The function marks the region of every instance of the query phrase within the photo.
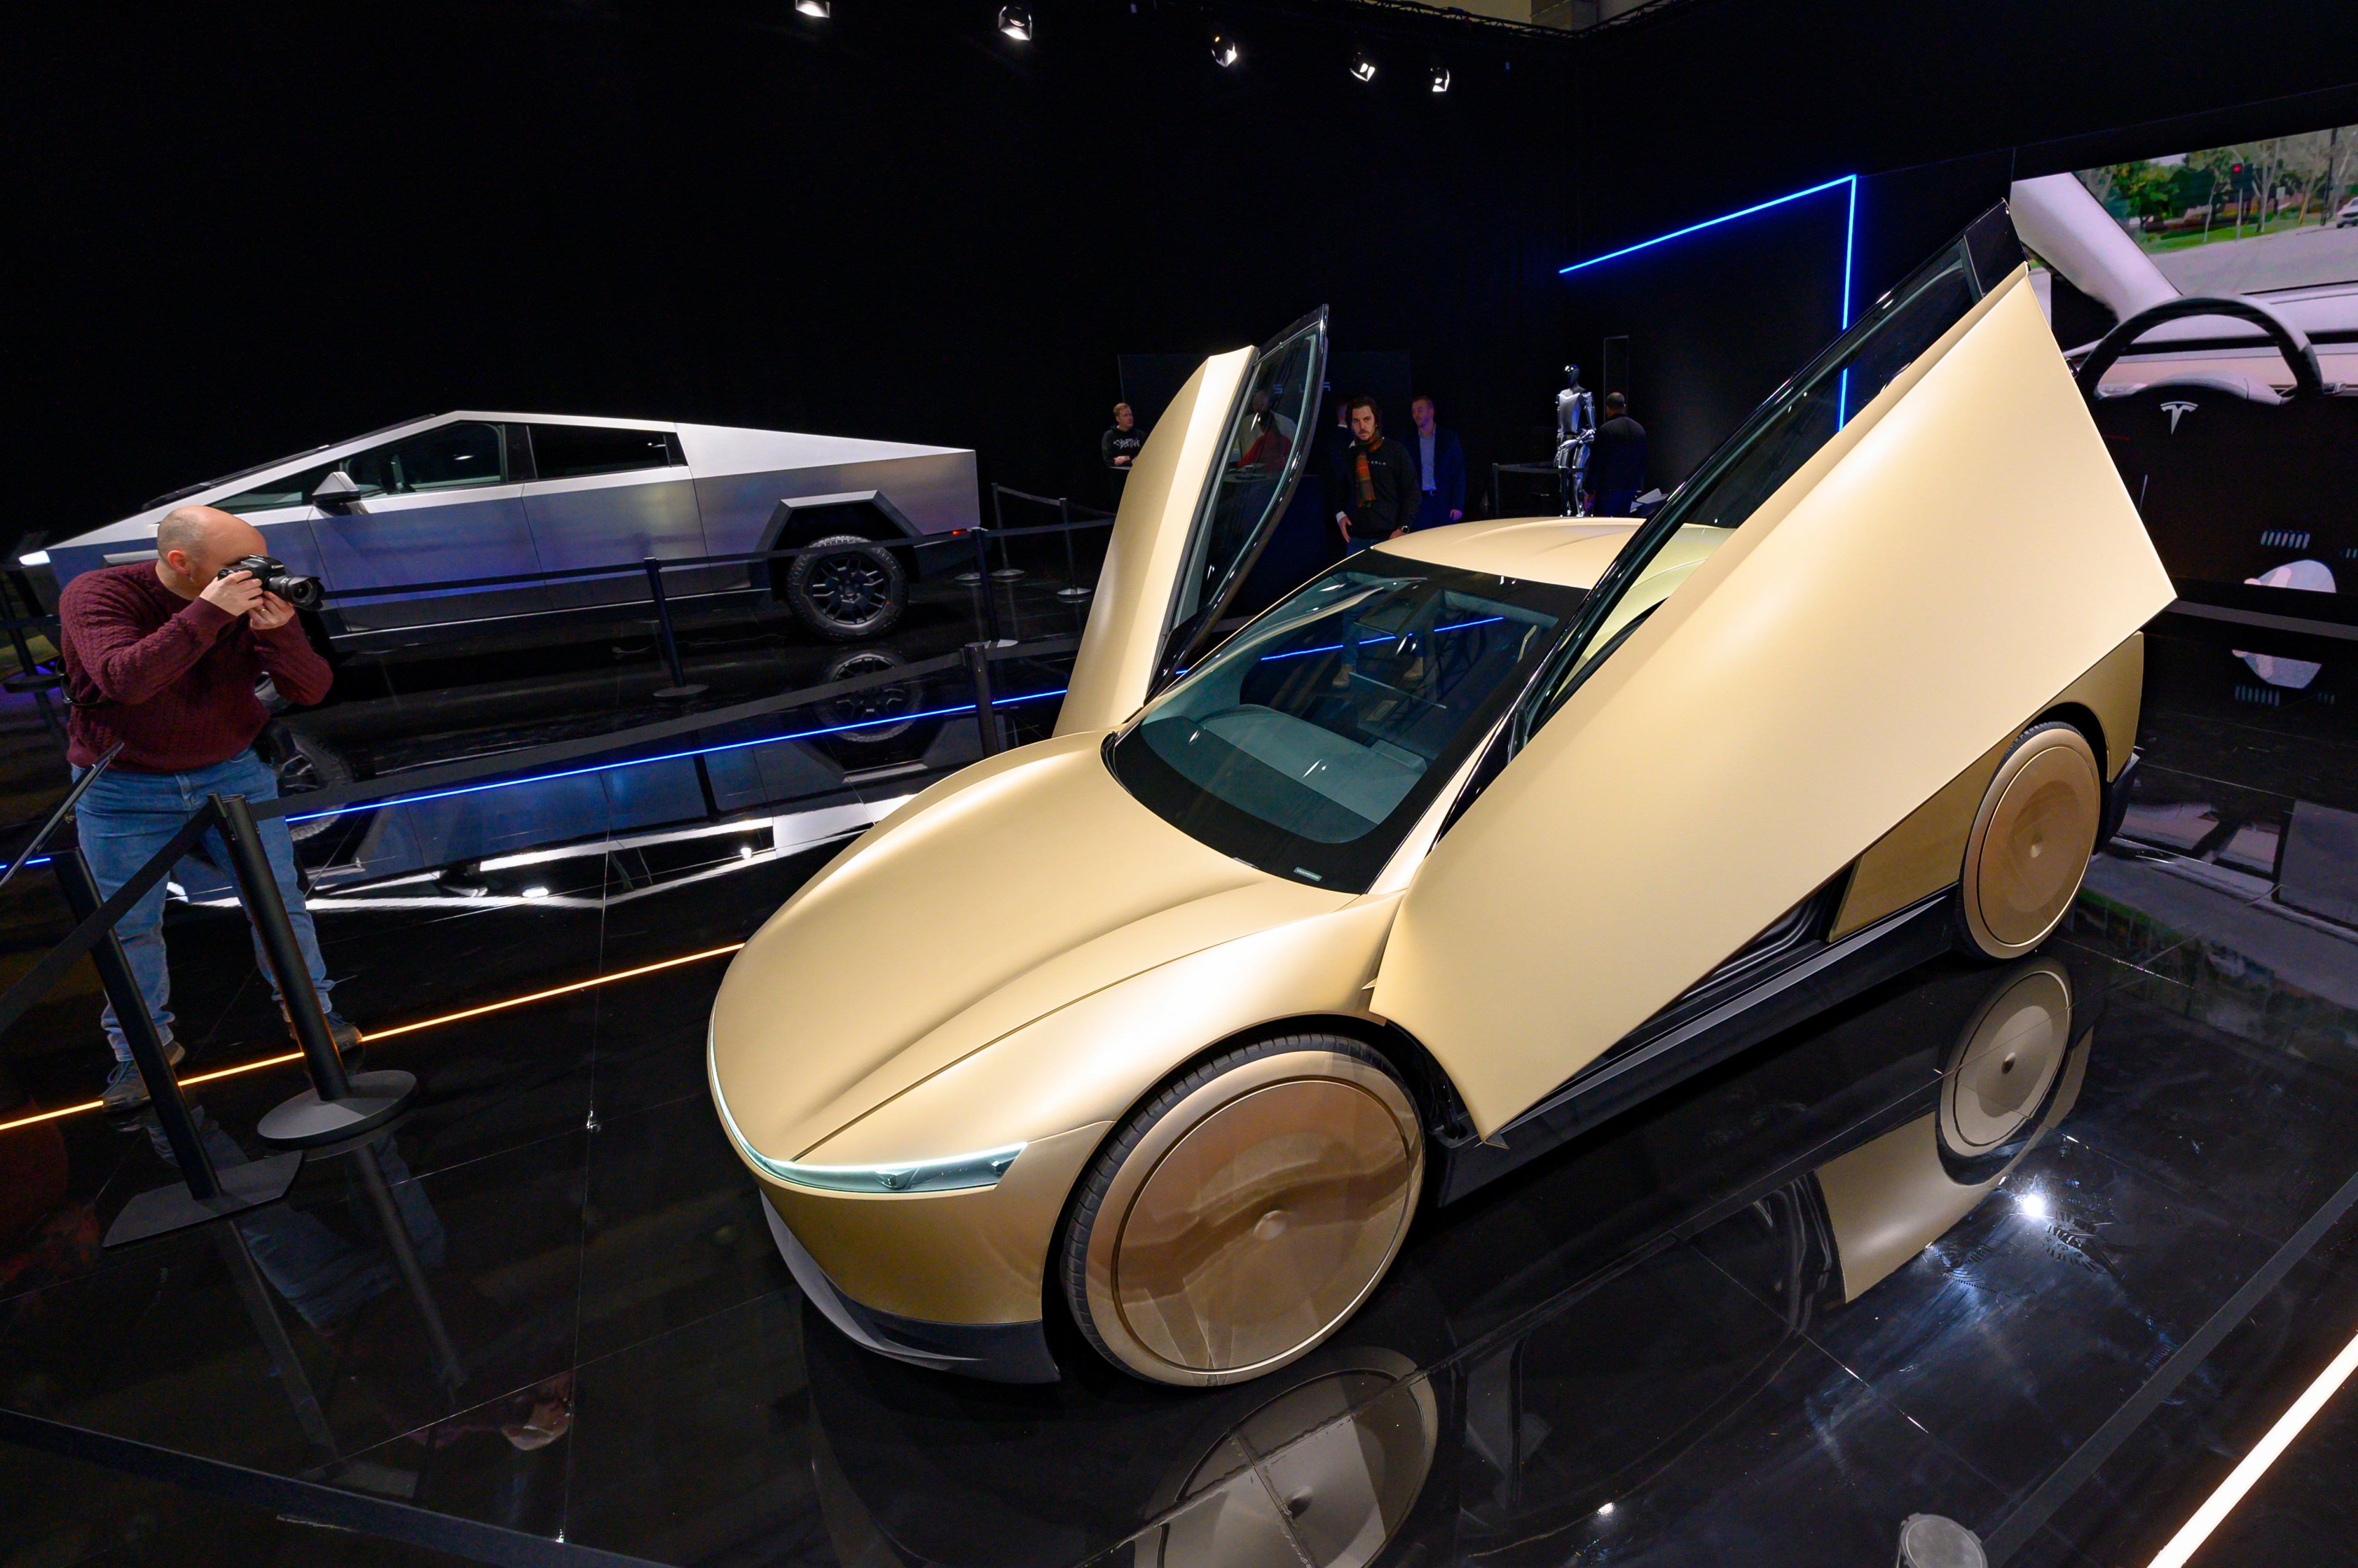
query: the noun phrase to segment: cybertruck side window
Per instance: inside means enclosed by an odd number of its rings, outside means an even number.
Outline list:
[[[313,491],[338,464],[328,463],[295,473],[268,480],[247,490],[209,503],[222,510],[241,516],[279,508],[307,505]]]
[[[347,459],[341,466],[365,495],[431,492],[499,484],[505,479],[504,444],[500,427],[487,423],[462,422],[438,427]]]
[[[1308,585],[1240,632],[1154,702],[1109,751],[1114,773],[1140,802],[1201,842],[1275,875],[1341,892],[1365,891],[1411,826],[1529,682],[1584,597],[1579,589],[1467,572],[1371,551]]]
[[[1992,210],[1887,295],[1758,408],[1729,440],[1664,503],[1608,568],[1515,731],[1519,743],[1546,721],[1585,677],[1587,649],[1597,648],[1638,614],[1669,595],[1838,432],[1847,420],[1932,346],[2021,256],[2002,206]]]
[[[677,439],[667,432],[590,427],[535,425],[530,427],[537,480],[548,481],[668,467],[681,460],[674,451]]]

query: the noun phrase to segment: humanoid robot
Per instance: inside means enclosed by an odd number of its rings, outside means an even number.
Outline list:
[[[1568,385],[1556,395],[1557,446],[1553,459],[1556,469],[1569,476],[1564,488],[1564,515],[1587,515],[1593,501],[1585,481],[1596,426],[1594,394],[1581,385],[1579,366],[1574,364],[1564,367]]]

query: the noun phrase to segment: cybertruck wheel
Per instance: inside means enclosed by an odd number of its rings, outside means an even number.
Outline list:
[[[2055,928],[2076,897],[2096,844],[2104,809],[2103,782],[2093,749],[2076,726],[2051,720],[2028,729],[1999,766],[1978,809],[1969,838],[1959,891],[1962,918],[1961,946],[1987,958],[2010,958],[2032,950]]]
[[[906,607],[907,579],[899,561],[888,550],[861,535],[844,534],[815,540],[808,552],[793,557],[784,577],[785,598],[797,617],[808,629],[831,641],[848,641],[882,634],[897,623]]]
[[[919,688],[913,683],[870,687],[828,702],[825,708],[830,727],[839,730],[834,740],[855,745],[871,744],[894,739],[908,730],[915,720],[903,716],[914,712],[919,705]],[[823,678],[828,684],[875,675],[902,665],[905,662],[900,654],[888,648],[866,648],[835,655]]]
[[[266,723],[255,748],[274,772],[277,792],[282,797],[317,790],[330,789],[352,783],[355,775],[349,762],[339,750],[297,727],[275,719]],[[338,818],[322,816],[305,821],[290,821],[287,824],[291,838],[300,843],[336,825]]]
[[[1185,1386],[1215,1386],[1253,1379],[1307,1354],[1343,1324],[1376,1287],[1402,1244],[1421,1192],[1423,1150],[1420,1119],[1409,1093],[1380,1056],[1357,1042],[1325,1034],[1296,1034],[1229,1051],[1174,1079],[1126,1120],[1082,1175],[1059,1252],[1059,1282],[1075,1319],[1092,1346],[1118,1367],[1146,1380]]]

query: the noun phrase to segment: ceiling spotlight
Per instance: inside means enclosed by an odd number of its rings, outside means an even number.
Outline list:
[[[1362,47],[1354,49],[1348,68],[1349,72],[1355,79],[1364,83],[1371,81],[1376,74],[1377,68],[1375,62]]]
[[[1212,57],[1217,64],[1223,68],[1233,66],[1240,57],[1240,51],[1234,38],[1225,33],[1214,32],[1210,44]]]
[[[1437,94],[1448,92],[1451,83],[1451,72],[1445,64],[1436,60],[1429,66],[1428,78],[1431,92]]]
[[[998,29],[1011,39],[1027,42],[1033,39],[1033,18],[1029,7],[1022,5],[1011,5],[1002,7],[998,14]]]
[[[828,19],[831,15],[831,0],[795,0],[795,9],[804,16],[821,20]]]

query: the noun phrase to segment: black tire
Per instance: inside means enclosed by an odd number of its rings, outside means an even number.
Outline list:
[[[265,757],[276,777],[277,790],[281,797],[338,787],[352,783],[355,776],[350,763],[336,748],[292,725],[275,720],[268,725],[265,739]],[[323,816],[308,821],[287,821],[290,837],[299,843],[336,825],[338,817]]]
[[[1055,1253],[1057,1285],[1081,1335],[1110,1364],[1142,1379],[1182,1386],[1215,1386],[1253,1379],[1306,1355],[1345,1324],[1389,1271],[1415,1212],[1422,1177],[1422,1132],[1412,1096],[1380,1053],[1345,1036],[1303,1033],[1228,1050],[1175,1076],[1127,1117],[1081,1175]],[[1219,1320],[1218,1311],[1155,1316],[1136,1313],[1128,1274],[1141,1249],[1150,1268],[1170,1256],[1193,1258],[1202,1269],[1224,1271],[1206,1288],[1220,1301],[1248,1303],[1259,1317]],[[1137,1234],[1168,1235],[1170,1216],[1160,1201],[1174,1183],[1184,1195],[1243,1193],[1249,1208],[1271,1204],[1259,1223],[1241,1226],[1242,1213],[1187,1221],[1210,1241],[1158,1253]],[[1279,1260],[1277,1275],[1311,1289],[1291,1303],[1229,1289],[1260,1268],[1256,1245]],[[1255,1154],[1277,1145],[1288,1149],[1285,1162],[1261,1167],[1260,1183],[1229,1179]],[[1218,1173],[1196,1184],[1203,1162],[1179,1149],[1220,1121],[1206,1136]],[[1158,1342],[1159,1326],[1178,1320],[1199,1326],[1199,1343]],[[1160,1299],[1196,1302],[1193,1279],[1180,1281]],[[1300,1140],[1324,1137],[1327,1142],[1303,1158]],[[1331,1261],[1324,1275],[1302,1261]]]
[[[843,534],[819,538],[789,563],[784,580],[784,599],[798,619],[814,633],[831,641],[849,641],[883,634],[898,622],[906,608],[908,580],[901,563],[890,551],[861,535]],[[838,552],[821,554],[834,546],[849,546]]]
[[[830,726],[843,727],[832,739],[855,745],[872,744],[893,739],[907,731],[915,720],[905,716],[917,710],[920,694],[915,683],[877,686],[826,703],[824,711]],[[823,679],[830,683],[879,674],[904,664],[902,654],[888,648],[865,648],[838,655],[830,661]]]

